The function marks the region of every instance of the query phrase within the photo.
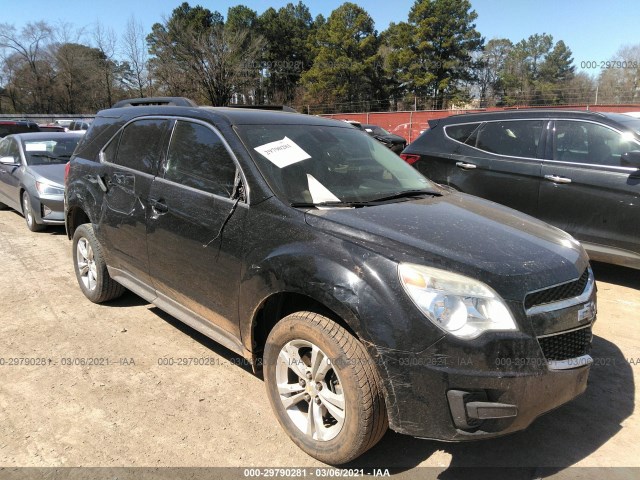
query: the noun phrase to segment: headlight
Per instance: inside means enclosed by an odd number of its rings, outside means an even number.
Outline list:
[[[399,267],[399,276],[402,284],[411,299],[430,321],[447,332],[464,339],[473,339],[490,330],[513,331],[518,329],[509,310],[497,293],[484,283],[462,275],[435,268],[411,264],[401,263]]]
[[[46,183],[35,181],[37,191],[41,194],[54,195],[60,195],[64,194],[64,188],[62,187],[56,186]]]

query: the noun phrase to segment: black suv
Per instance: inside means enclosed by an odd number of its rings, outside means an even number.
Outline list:
[[[0,120],[0,138],[4,137],[11,134],[37,132],[41,131],[37,123],[27,120]]]
[[[524,110],[454,116],[430,122],[430,128],[403,152],[402,157],[435,182],[512,207],[565,230],[580,240],[592,259],[640,269],[640,123],[640,119],[622,114],[550,110]]]
[[[368,135],[342,122],[292,113],[194,106],[171,99],[171,105],[123,107],[100,111],[70,160],[65,191],[66,223],[79,287],[92,302],[103,302],[117,297],[127,288],[240,355],[263,371],[267,393],[278,421],[301,449],[324,462],[340,465],[374,446],[388,428],[413,436],[449,440],[467,440],[501,435],[526,428],[536,417],[574,398],[586,388],[591,359],[589,352],[596,309],[594,279],[584,249],[566,233],[507,208],[438,187]]]

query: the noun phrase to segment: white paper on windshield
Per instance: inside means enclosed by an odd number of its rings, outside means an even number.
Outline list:
[[[45,143],[35,143],[31,142],[33,143],[26,143],[25,145],[25,149],[27,152],[38,151],[47,151],[47,144]]]
[[[312,203],[333,202],[339,202],[340,200],[330,191],[316,179],[311,175],[307,173],[307,178],[308,182],[309,192],[312,198]]]
[[[283,168],[301,161],[311,158],[305,151],[289,138],[285,136],[283,139],[256,147],[253,149],[255,150],[277,166],[279,168]]]

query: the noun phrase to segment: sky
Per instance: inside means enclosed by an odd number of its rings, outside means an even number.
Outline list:
[[[493,38],[507,38],[515,42],[537,33],[547,33],[552,35],[555,41],[562,40],[572,49],[575,68],[596,75],[600,69],[584,68],[583,62],[599,62],[608,60],[624,45],[640,44],[640,32],[637,25],[640,14],[640,2],[636,0],[471,0],[472,8],[477,12],[476,28],[486,40]],[[54,25],[64,21],[89,32],[98,21],[105,27],[113,29],[117,35],[122,35],[128,19],[133,16],[149,33],[154,23],[163,21],[183,0],[93,0],[82,3],[68,0],[0,0],[0,23],[8,23],[20,28],[28,22],[43,20]],[[382,31],[392,22],[406,21],[414,0],[351,0],[366,9],[374,20],[378,31]],[[279,8],[293,0],[215,0],[190,0],[190,6],[198,5],[221,12],[225,16],[229,6],[243,4],[261,13],[269,7]],[[344,0],[305,0],[306,4],[314,17],[321,12],[327,18],[333,9],[342,4]]]

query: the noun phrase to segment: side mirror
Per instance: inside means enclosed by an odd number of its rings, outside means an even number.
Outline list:
[[[0,164],[11,166],[15,166],[19,165],[19,164],[14,157],[8,156],[6,157],[1,157],[0,160]]]
[[[640,170],[640,151],[636,150],[637,151],[633,151],[627,152],[621,155],[621,166],[635,168]]]

